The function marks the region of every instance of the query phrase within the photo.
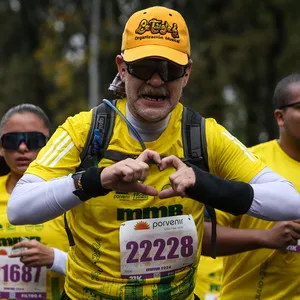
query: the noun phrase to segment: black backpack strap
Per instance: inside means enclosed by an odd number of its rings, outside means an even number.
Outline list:
[[[129,158],[135,159],[139,156],[135,154],[125,153],[124,153],[117,151],[107,150],[103,150],[102,153],[102,157],[106,158],[110,160],[112,160],[116,162]],[[150,164],[155,164],[157,163],[152,160],[151,160],[147,163]],[[162,158],[167,157],[162,155],[160,157]]]
[[[96,128],[98,128],[102,125],[101,124],[101,119],[102,117],[102,121],[105,114],[106,117],[105,124],[105,126],[103,126],[103,131],[101,132],[103,141],[102,142],[101,148],[99,154],[100,152],[100,158],[98,154],[99,162],[101,158],[101,150],[103,149],[107,149],[108,146],[112,135],[114,125],[115,117],[115,111],[108,107],[106,104],[103,103],[101,104],[105,106],[105,113],[101,116],[102,110],[100,113],[99,111],[97,112],[97,116],[99,119],[99,123],[98,127],[96,122]],[[117,101],[118,100],[112,100],[112,104],[115,106]],[[100,118],[98,115],[98,114],[100,114]]]
[[[197,166],[203,170],[209,172],[208,159],[206,138],[205,127],[205,118],[201,114],[194,111],[186,107],[183,108],[182,125],[182,133],[184,152],[184,161],[193,164]],[[216,215],[215,210],[212,206],[205,205],[205,209],[208,214],[211,221],[212,227],[211,247],[212,253],[211,257],[216,258],[216,240],[217,236],[216,231]]]
[[[70,228],[67,221],[66,211],[64,214],[64,224],[66,233],[68,238],[69,244],[70,246],[74,246],[75,244],[73,236]]]
[[[86,142],[82,151],[80,155],[81,161],[80,165],[76,171],[82,171],[88,168],[93,166],[97,166],[107,148],[112,135],[113,128],[114,124],[114,118],[115,114],[114,110],[111,109],[103,102],[92,110],[92,118],[91,123]],[[74,246],[75,244],[73,236],[70,228],[67,221],[66,212],[64,215],[64,222],[65,228],[69,242],[70,246]],[[116,100],[112,100],[113,104],[115,105]]]
[[[107,148],[111,137],[114,124],[114,118],[115,112],[111,109],[104,103],[100,103],[97,107],[93,108],[91,125],[89,131],[86,142],[80,156],[81,160],[81,164],[77,169],[77,171],[81,171],[86,169],[92,166],[97,166],[99,162],[103,156],[103,153]],[[117,100],[113,100],[114,105]]]
[[[205,118],[200,115],[202,114],[197,113],[186,107],[185,106],[183,110],[182,123],[182,132],[184,152],[185,157],[184,160],[191,163],[196,165],[202,169],[202,170],[209,171],[208,163],[207,150],[205,130]]]
[[[217,222],[216,217],[216,213],[214,208],[208,205],[205,205],[205,209],[209,217],[209,219],[211,223],[211,257],[215,259],[216,257],[216,252],[217,234],[217,230],[216,226]]]
[[[135,159],[139,156],[132,154],[128,154],[117,151],[107,150],[102,149],[102,157],[106,158],[107,159],[112,160],[116,162],[129,158],[131,158]]]

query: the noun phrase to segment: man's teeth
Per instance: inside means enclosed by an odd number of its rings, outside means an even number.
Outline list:
[[[144,96],[144,98],[148,100],[157,102],[160,101],[164,101],[164,98],[155,98],[147,96]]]

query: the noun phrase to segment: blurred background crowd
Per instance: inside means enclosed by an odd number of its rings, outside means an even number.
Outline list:
[[[295,0],[263,0],[259,1],[241,0],[170,0],[166,1],[150,0],[88,0],[0,0],[0,24],[1,28],[0,43],[0,116],[12,106],[22,103],[32,103],[42,107],[49,116],[54,128],[64,121],[66,117],[94,106],[104,98],[111,99],[115,96],[107,90],[116,73],[115,56],[120,53],[121,35],[125,22],[134,11],[153,5],[162,5],[178,10],[185,18],[190,31],[192,50],[191,56],[194,64],[190,82],[184,93],[182,102],[205,115],[215,118],[248,146],[277,137],[277,130],[273,116],[272,101],[272,94],[277,81],[286,75],[300,70],[300,61],[298,57],[300,42],[300,23],[299,14],[300,2]]]

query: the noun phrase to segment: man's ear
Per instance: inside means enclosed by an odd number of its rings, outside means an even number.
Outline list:
[[[126,73],[125,65],[123,61],[123,59],[121,55],[117,55],[115,60],[117,65],[119,74],[122,81],[124,82],[125,80],[125,71]]]
[[[189,59],[189,64],[187,68],[186,72],[184,76],[184,87],[186,86],[189,80],[190,74],[192,69],[192,65],[193,63],[191,59]]]
[[[284,125],[284,111],[281,109],[276,109],[274,112],[274,116],[276,121],[278,125],[278,127],[283,127]]]

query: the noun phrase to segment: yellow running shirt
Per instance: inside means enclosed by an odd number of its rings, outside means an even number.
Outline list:
[[[0,299],[25,299],[36,299],[59,300],[62,292],[65,278],[64,276],[52,271],[47,271],[46,267],[38,268],[25,267],[19,258],[10,258],[7,256],[10,252],[13,245],[21,240],[21,236],[30,239],[35,239],[47,246],[57,248],[66,252],[69,246],[66,233],[64,227],[63,217],[59,217],[42,224],[16,226],[9,223],[6,213],[7,202],[10,196],[7,192],[6,187],[6,183],[10,175],[0,176]]]
[[[220,291],[223,268],[223,262],[222,257],[217,257],[216,259],[206,256],[201,256],[197,273],[197,281],[194,292],[201,300],[217,300]]]
[[[260,249],[252,251],[245,252],[238,254],[224,257],[224,269],[220,300],[244,299],[283,300],[291,300],[300,299],[300,278],[299,274],[300,266],[300,253],[286,251],[284,250]],[[273,170],[293,183],[299,193],[300,191],[300,163],[292,159],[284,153],[275,139],[274,140],[258,145],[250,149]],[[217,219],[220,224],[226,226],[243,229],[267,229],[273,226],[275,222],[269,222],[265,221],[245,215],[237,217],[223,212],[217,211]]]
[[[69,225],[74,237],[75,245],[70,249],[65,287],[67,295],[72,299],[124,299],[128,300],[139,299],[193,299],[195,274],[200,257],[203,232],[203,204],[191,199],[178,197],[163,199],[138,193],[120,193],[113,191],[104,196],[90,199],[69,211],[67,216]],[[74,173],[80,162],[80,153],[84,146],[90,126],[92,114],[91,111],[80,113],[68,119],[54,134],[46,146],[40,152],[36,160],[29,166],[27,173],[34,174],[46,180]],[[206,132],[208,147],[209,165],[211,172],[225,178],[248,182],[266,166],[258,160],[221,126],[212,119],[206,119]],[[156,141],[145,142],[147,149],[154,150],[164,156],[172,154],[183,158],[183,147],[181,133],[182,105],[178,104],[172,113],[168,127]],[[113,133],[108,149],[138,156],[143,150],[138,141],[130,136],[126,123],[117,115],[115,121]],[[175,171],[171,167],[160,173],[156,165],[151,165],[145,184],[155,186],[158,192],[170,185],[169,176]],[[117,107],[126,116],[126,99],[117,101]],[[103,158],[98,166],[107,166],[114,163]]]

